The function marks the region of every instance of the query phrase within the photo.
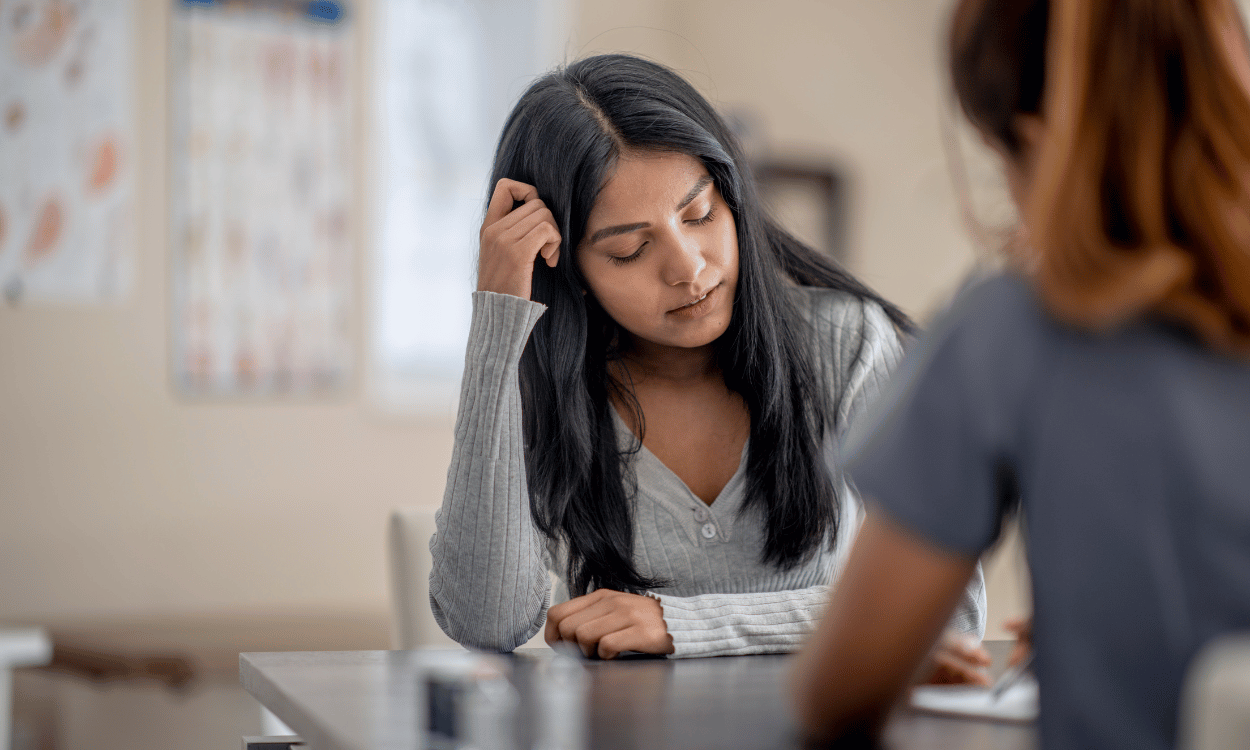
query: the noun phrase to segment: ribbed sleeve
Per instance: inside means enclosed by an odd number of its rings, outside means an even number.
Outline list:
[[[737,594],[710,594],[688,597],[654,595],[661,603],[666,623],[674,644],[674,656],[679,658],[787,652],[797,650],[814,628],[828,598],[828,586],[821,585],[803,589]]]
[[[436,620],[447,635],[466,647],[509,652],[532,637],[543,625],[549,594],[545,541],[532,522],[525,473],[518,367],[529,334],[546,307],[514,296],[475,291],[453,452],[443,502],[436,516],[437,531],[429,543],[433,561],[430,577],[430,603]]]

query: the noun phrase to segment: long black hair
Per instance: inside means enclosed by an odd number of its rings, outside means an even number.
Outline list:
[[[780,229],[762,211],[750,173],[735,138],[711,105],[680,76],[656,63],[624,54],[586,58],[541,77],[525,91],[505,124],[495,156],[491,186],[504,177],[533,185],[553,214],[562,238],[558,265],[551,269],[541,260],[534,265],[532,299],[548,306],[531,335],[519,363],[526,464],[533,519],[544,534],[568,545],[567,581],[572,597],[597,587],[636,592],[664,584],[634,566],[631,498],[636,488],[627,467],[633,450],[619,448],[611,410],[611,397],[634,411],[635,424],[645,424],[630,386],[610,377],[608,363],[621,355],[616,346],[627,337],[587,290],[574,256],[597,196],[624,150],[683,153],[702,161],[734,216],[739,250],[739,275],[730,327],[712,345],[727,386],[743,398],[751,417],[744,512],[758,512],[767,531],[762,560],[783,569],[795,567],[837,534],[838,503],[833,480],[823,460],[823,446],[836,417],[829,395],[818,379],[804,321],[788,296],[784,276],[800,284],[838,289],[880,303],[897,325],[910,331],[908,319],[827,258]]]

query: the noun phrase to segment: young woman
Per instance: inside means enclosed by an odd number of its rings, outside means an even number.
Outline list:
[[[635,57],[612,55],[585,59],[539,79],[521,98],[504,127],[495,159],[492,194],[481,231],[478,281],[453,456],[437,532],[432,540],[431,607],[444,632],[465,646],[510,652],[544,627],[547,641],[573,641],[586,654],[609,659],[627,651],[684,656],[793,650],[810,630],[860,519],[858,498],[836,468],[838,439],[901,356],[898,330],[910,327],[906,317],[829,261],[772,224],[762,212],[747,167],[725,123],[694,89],[667,68]],[[950,628],[980,638],[986,605],[979,577],[968,586]],[[977,662],[979,649],[952,645],[947,654]],[[548,571],[560,580],[553,598]]]
[[[1250,211],[1250,60],[1233,0],[963,0],[954,15],[950,54],[955,91],[969,119],[1002,154],[1029,239],[1011,272],[973,288],[915,351],[915,359],[849,441],[849,468],[870,509],[825,618],[793,676],[800,713],[809,731],[820,736],[880,724],[960,596],[978,555],[998,537],[1002,517],[1018,507],[1024,517],[1033,582],[1035,669],[1040,687],[1042,748],[1174,748],[1181,679],[1198,648],[1224,631],[1250,628]]]

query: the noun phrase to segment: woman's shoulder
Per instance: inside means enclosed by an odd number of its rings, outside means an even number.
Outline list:
[[[1017,272],[1001,271],[992,273],[974,273],[956,295],[948,307],[938,315],[926,338],[935,343],[957,341],[1009,350],[1038,345],[1058,328],[1047,314],[1028,280]]]
[[[866,344],[882,344],[890,348],[901,347],[899,331],[882,306],[874,300],[844,290],[821,287],[796,286],[790,288],[790,296],[800,315],[811,328],[818,347],[835,356],[837,361],[846,362],[853,361]]]

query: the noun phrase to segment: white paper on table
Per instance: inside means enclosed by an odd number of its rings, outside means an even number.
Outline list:
[[[917,710],[939,714],[983,718],[1001,721],[1024,722],[1036,721],[1038,714],[1038,689],[1036,680],[1030,676],[1026,676],[1003,692],[997,699],[992,697],[990,688],[961,685],[927,685],[913,688],[910,705]]]

